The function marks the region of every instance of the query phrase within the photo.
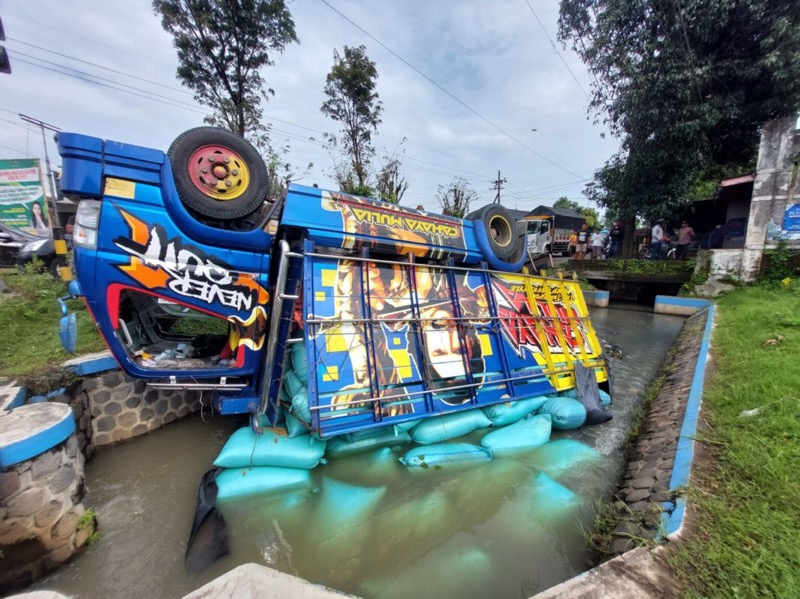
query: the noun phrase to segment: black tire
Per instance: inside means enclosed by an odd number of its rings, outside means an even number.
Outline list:
[[[466,218],[473,221],[481,220],[486,228],[490,246],[496,257],[504,262],[512,259],[515,255],[520,238],[516,234],[515,220],[507,209],[500,205],[491,204],[471,213]]]
[[[189,130],[177,137],[167,151],[179,197],[186,206],[201,215],[219,221],[231,221],[243,218],[258,210],[266,199],[269,187],[267,168],[256,149],[248,142],[232,132],[217,127],[202,127]]]
[[[648,248],[644,247],[643,247],[639,249],[638,254],[638,258],[641,259],[646,259],[648,258],[650,253]]]

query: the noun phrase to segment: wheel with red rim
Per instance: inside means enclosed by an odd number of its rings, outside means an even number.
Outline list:
[[[255,148],[248,142],[230,131],[213,127],[202,127],[186,131],[176,139],[170,147],[168,153],[179,197],[186,206],[205,217],[221,221],[237,220],[255,212],[265,201],[268,191],[268,175],[266,166]]]

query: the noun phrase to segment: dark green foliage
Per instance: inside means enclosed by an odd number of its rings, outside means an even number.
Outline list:
[[[758,146],[759,127],[766,121],[795,114],[800,104],[800,12],[795,2],[772,0],[658,0],[650,3],[631,0],[561,0],[559,37],[582,57],[593,78],[593,94],[590,109],[621,140],[621,150],[596,172],[594,182],[587,187],[586,195],[626,219],[637,215],[650,220],[677,213],[692,199],[704,196],[718,178],[752,167]]]
[[[153,9],[161,18],[163,28],[173,36],[179,62],[177,77],[185,85],[193,90],[197,101],[213,109],[215,114],[205,119],[208,124],[224,127],[245,137],[266,135],[266,128],[261,124],[262,112],[259,102],[275,92],[267,87],[262,75],[262,68],[273,65],[273,53],[282,53],[288,43],[297,42],[293,20],[284,0],[153,0]]]
[[[785,240],[779,240],[777,247],[773,250],[768,250],[764,252],[767,263],[763,277],[764,281],[771,284],[779,283],[782,281],[795,275],[795,268],[792,262],[793,256],[796,257],[798,252],[788,250]]]
[[[321,105],[321,111],[333,120],[341,124],[341,139],[326,132],[325,137],[332,155],[339,147],[347,158],[346,163],[337,165],[335,176],[342,190],[352,193],[354,189],[367,187],[369,167],[375,154],[370,138],[381,122],[380,117],[383,108],[376,90],[377,69],[375,63],[370,60],[366,54],[366,49],[364,45],[353,48],[344,45],[342,56],[334,49],[334,64],[326,79],[324,91],[328,99]]]

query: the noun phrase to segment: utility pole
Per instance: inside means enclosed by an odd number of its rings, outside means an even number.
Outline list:
[[[60,219],[58,214],[57,207],[58,192],[54,176],[49,159],[45,130],[58,133],[60,129],[47,123],[19,113],[19,116],[22,120],[37,126],[40,128],[42,134],[47,172],[47,177],[51,192],[51,201],[52,217],[54,225],[59,228],[61,227]]]
[[[496,190],[496,195],[493,203],[500,204],[500,193],[502,188],[502,184],[507,183],[507,181],[505,178],[501,178],[501,174],[499,170],[498,171],[497,179],[493,183]]]

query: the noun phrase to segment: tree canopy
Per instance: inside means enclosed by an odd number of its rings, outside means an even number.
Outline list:
[[[582,207],[577,201],[569,200],[566,196],[562,196],[552,204],[554,208],[564,208],[573,210],[585,218],[588,227],[593,228],[600,225],[600,219],[596,209],[589,207]]]
[[[366,55],[366,46],[357,47],[344,46],[342,55],[334,49],[334,64],[326,79],[324,92],[328,99],[321,106],[322,113],[341,124],[341,138],[326,132],[325,137],[332,155],[339,147],[347,158],[345,163],[337,163],[334,175],[343,191],[356,193],[356,188],[363,189],[368,188],[369,168],[375,152],[371,139],[381,121],[382,106],[376,89],[377,67]]]
[[[282,53],[288,44],[298,41],[293,20],[284,0],[153,0],[154,11],[160,15],[163,28],[172,35],[179,62],[177,78],[194,92],[195,100],[213,109],[214,113],[205,119],[209,124],[222,126],[244,137],[252,138],[266,135],[267,129],[262,123],[261,100],[274,93],[266,84],[261,69],[274,64],[273,57],[275,53]]]
[[[632,223],[637,214],[650,220],[678,212],[703,189],[703,183],[754,167],[760,126],[766,121],[796,114],[800,106],[800,13],[796,2],[776,0],[560,0],[559,39],[570,44],[586,64],[593,81],[590,111],[620,139],[621,149],[598,170],[585,195]]]

